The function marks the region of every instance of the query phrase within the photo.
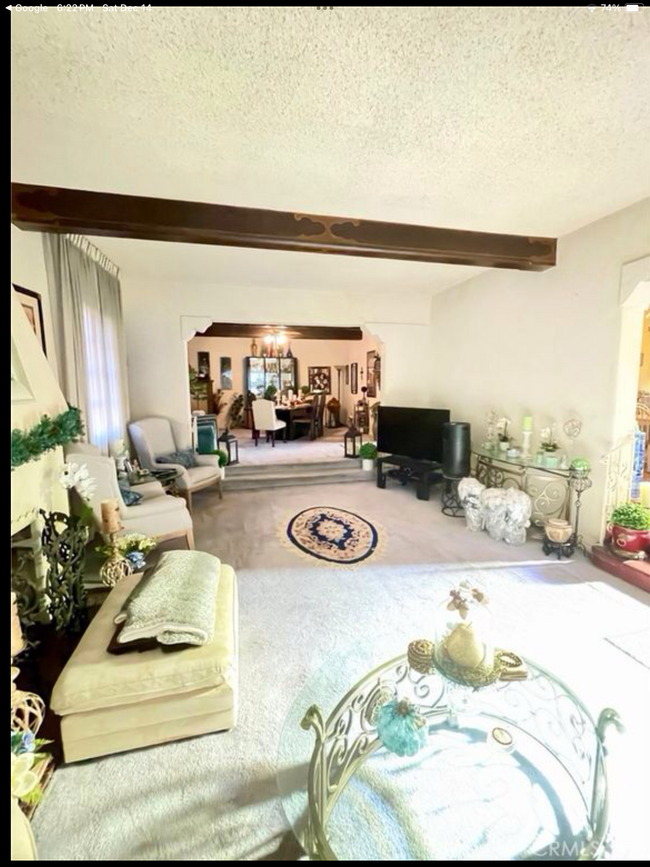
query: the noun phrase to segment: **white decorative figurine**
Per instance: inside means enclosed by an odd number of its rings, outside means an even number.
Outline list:
[[[511,488],[506,491],[507,510],[505,528],[503,537],[507,544],[516,545],[523,545],[526,541],[526,532],[530,524],[530,519],[532,512],[532,502],[530,496],[523,491]]]
[[[506,529],[506,525],[508,506],[505,489],[495,488],[490,488],[483,491],[480,496],[480,500],[483,511],[483,515],[485,528],[492,539],[499,541],[503,539]]]
[[[484,529],[484,519],[483,510],[481,504],[481,494],[486,487],[476,479],[471,478],[463,478],[458,485],[458,496],[465,513],[466,521],[468,529],[472,531],[480,531]]]
[[[504,540],[507,544],[520,545],[526,543],[526,531],[529,526],[532,512],[532,502],[528,494],[515,488],[489,488],[481,491],[479,495],[479,514],[472,514],[471,519],[475,525],[470,527],[470,515],[466,509],[467,518],[470,529],[480,529],[479,522],[487,531],[491,538],[497,541]],[[463,480],[459,485],[459,496],[463,503],[463,497],[460,493],[460,486],[463,482],[472,480]]]

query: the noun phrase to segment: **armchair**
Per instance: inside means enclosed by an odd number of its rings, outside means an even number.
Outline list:
[[[90,455],[101,457],[102,453],[99,448],[89,443],[75,442],[65,448],[66,461],[81,463],[88,463],[87,456]],[[165,495],[165,490],[160,482],[153,480],[149,482],[142,483],[137,486],[137,493],[141,495],[143,499],[151,499],[151,498]]]
[[[181,537],[186,537],[189,548],[194,548],[193,527],[192,519],[184,500],[166,495],[157,481],[146,485],[149,490],[141,502],[136,505],[128,506],[124,503],[118,483],[115,462],[113,458],[103,456],[86,449],[79,450],[80,444],[75,444],[65,456],[68,461],[87,465],[90,475],[96,481],[96,489],[89,504],[93,511],[95,525],[98,531],[102,532],[101,501],[115,498],[119,504],[121,520],[127,533],[139,533],[154,537],[159,540]],[[155,486],[160,486],[159,494]]]
[[[163,417],[149,417],[129,424],[129,430],[134,447],[141,465],[151,470],[174,469],[180,473],[176,483],[190,510],[192,506],[192,494],[197,491],[216,484],[218,489],[219,497],[223,497],[222,481],[224,474],[216,455],[201,455],[195,452],[196,467],[187,468],[175,463],[161,463],[157,461],[158,456],[163,456],[175,453],[182,447],[176,442],[170,421]]]

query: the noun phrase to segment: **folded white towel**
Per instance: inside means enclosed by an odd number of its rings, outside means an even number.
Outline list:
[[[169,551],[162,555],[153,573],[147,577],[140,591],[132,596],[126,607],[116,618],[116,622],[125,622],[118,636],[118,644],[146,638],[154,638],[161,644],[170,645],[184,643],[203,645],[212,641],[214,630],[214,613],[221,565],[219,559],[205,552],[189,551]]]

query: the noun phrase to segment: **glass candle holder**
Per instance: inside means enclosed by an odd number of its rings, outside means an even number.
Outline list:
[[[492,617],[487,605],[487,599],[483,591],[463,583],[456,590],[452,590],[439,608],[436,617],[434,658],[436,667],[441,673],[457,683],[479,685],[483,679],[487,680],[494,667],[494,655]]]

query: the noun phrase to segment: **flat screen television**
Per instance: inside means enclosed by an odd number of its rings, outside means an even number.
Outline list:
[[[442,462],[443,440],[443,425],[450,420],[450,411],[446,409],[426,409],[379,406],[378,411],[378,430],[377,447],[379,452],[422,460]]]

